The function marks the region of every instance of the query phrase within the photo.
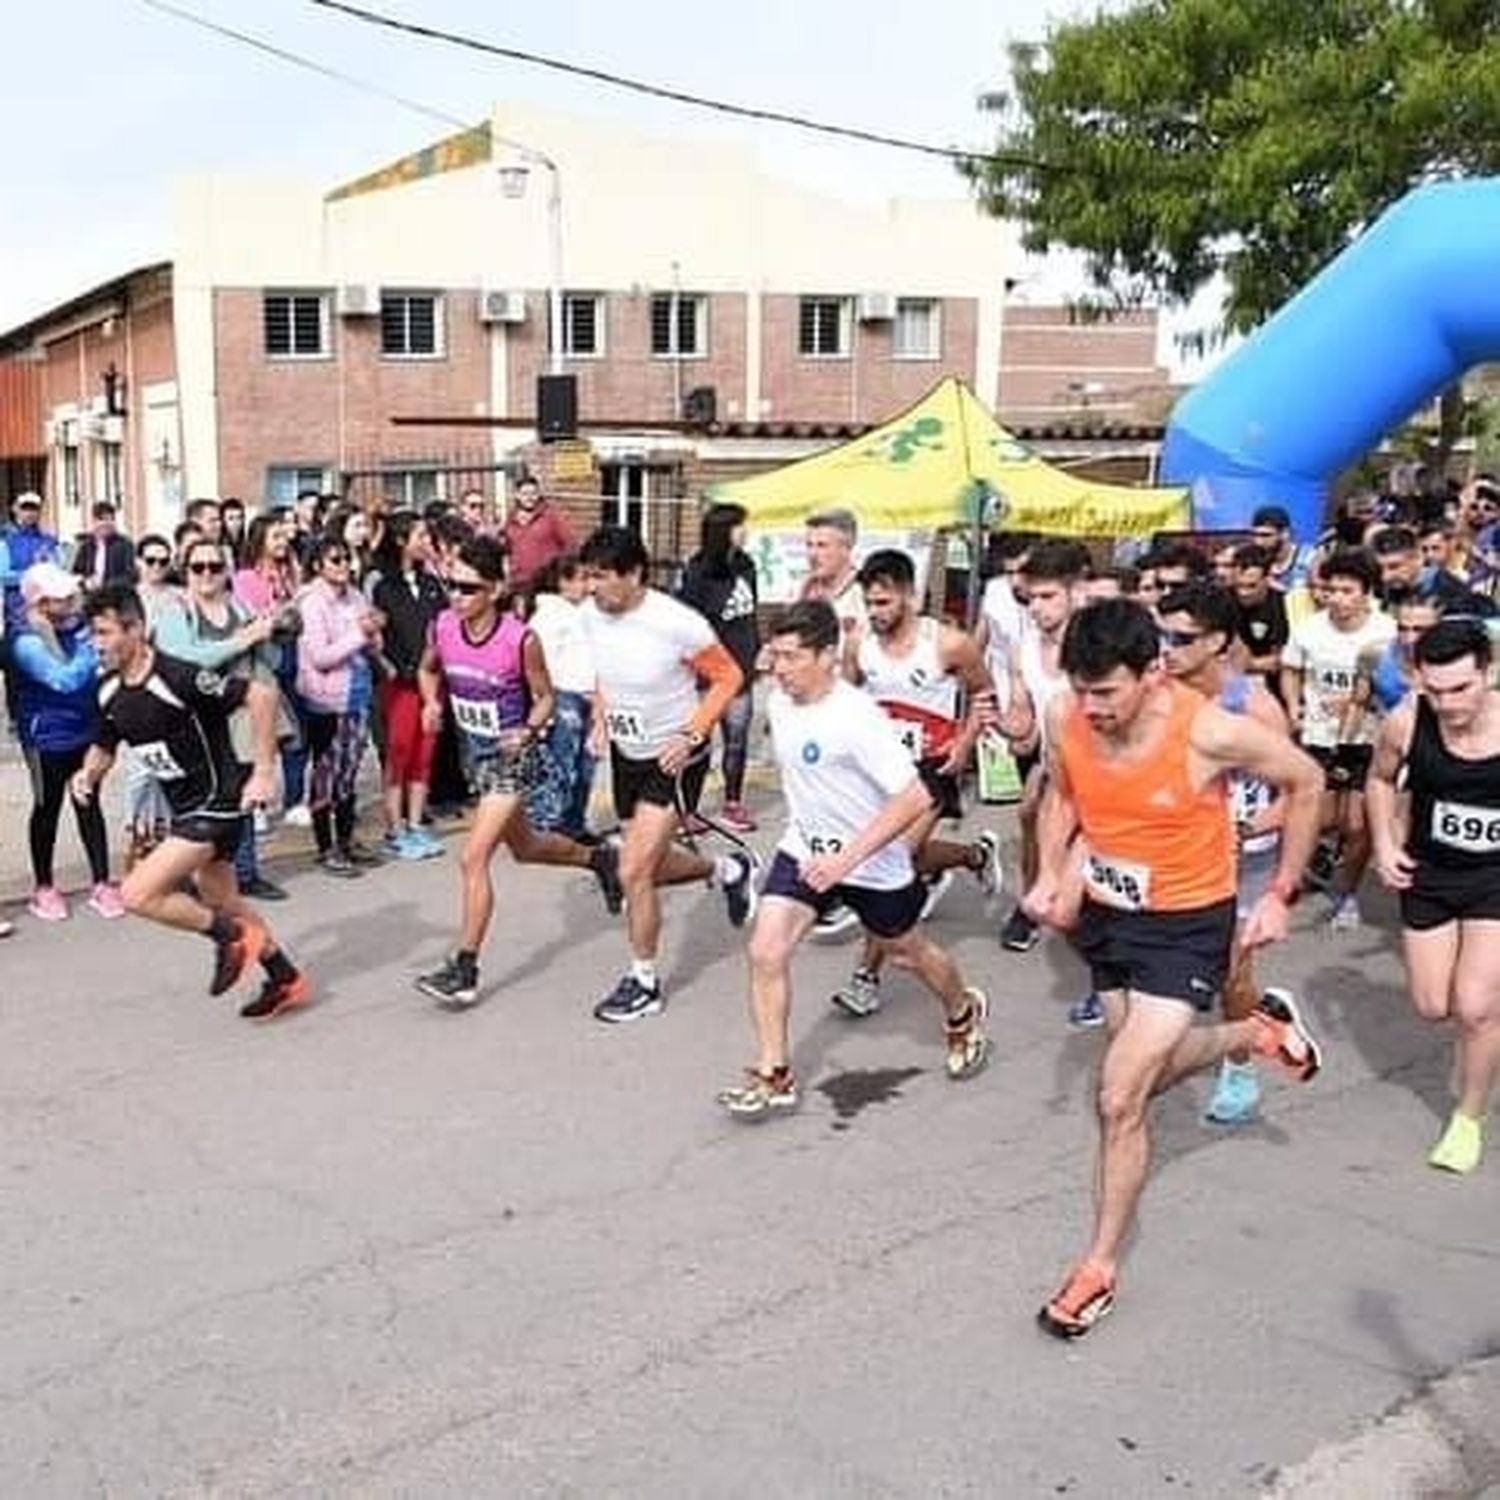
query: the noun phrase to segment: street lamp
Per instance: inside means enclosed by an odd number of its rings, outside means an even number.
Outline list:
[[[548,173],[549,271],[549,315],[550,323],[548,371],[555,376],[563,372],[563,307],[561,190],[560,171],[556,161],[546,154],[514,140],[497,136],[498,141],[512,151],[516,159],[499,166],[498,173],[502,195],[509,199],[519,199],[525,194],[531,166],[539,166]]]

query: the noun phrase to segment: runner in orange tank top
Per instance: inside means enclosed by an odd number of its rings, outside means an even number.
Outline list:
[[[1242,1047],[1281,1062],[1297,1079],[1310,1079],[1320,1067],[1320,1052],[1291,1001],[1271,994],[1247,1020],[1194,1026],[1195,1014],[1208,1010],[1226,975],[1235,922],[1235,861],[1225,777],[1236,768],[1255,774],[1278,791],[1286,811],[1276,877],[1244,923],[1243,941],[1252,946],[1286,937],[1287,910],[1316,837],[1321,776],[1316,765],[1287,740],[1245,715],[1233,715],[1162,676],[1157,625],[1135,601],[1108,598],[1073,614],[1064,637],[1060,661],[1073,691],[1053,704],[1048,737],[1049,785],[1040,815],[1038,878],[1025,900],[1033,917],[1070,930],[1105,1007],[1110,1037],[1099,1079],[1100,1154],[1094,1236],[1087,1253],[1039,1316],[1044,1329],[1064,1339],[1082,1336],[1113,1306],[1117,1263],[1145,1182],[1149,1158],[1147,1110],[1152,1097]],[[1071,912],[1069,862],[1082,858],[1082,906]]]

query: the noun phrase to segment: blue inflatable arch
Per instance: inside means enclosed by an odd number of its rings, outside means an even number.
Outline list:
[[[1162,456],[1162,479],[1192,486],[1196,526],[1217,529],[1243,528],[1257,505],[1275,502],[1288,508],[1297,536],[1310,539],[1321,527],[1327,484],[1343,469],[1473,365],[1500,358],[1500,178],[1424,185],[1392,207],[1176,406],[1168,428]]]

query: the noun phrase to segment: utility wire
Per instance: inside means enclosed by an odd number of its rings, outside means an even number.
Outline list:
[[[222,37],[242,43],[267,55],[376,96],[437,121],[463,129],[469,128],[473,123],[442,110],[405,97],[377,85],[276,45],[254,35],[216,22],[163,0],[141,0],[142,4],[154,10],[192,24]]]
[[[389,16],[342,0],[310,0],[311,4],[378,27],[599,82],[620,89],[728,115],[785,125],[818,133],[937,157],[960,163],[982,163],[988,161],[1021,168],[1043,169],[1045,164],[1032,157],[999,153],[970,152],[851,126],[837,124],[788,113],[714,99],[595,68]]]

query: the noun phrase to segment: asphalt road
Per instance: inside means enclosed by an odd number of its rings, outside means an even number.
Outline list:
[[[1234,1135],[1201,1123],[1204,1087],[1181,1089],[1158,1107],[1158,1166],[1113,1317],[1078,1347],[1043,1338],[1032,1317],[1084,1240],[1092,1144],[1088,1081],[1100,1041],[1063,1025],[1081,973],[1059,943],[1022,958],[1000,953],[974,886],[958,887],[934,924],[994,998],[995,1063],[971,1083],[946,1081],[936,1007],[897,979],[881,1016],[850,1024],[826,1004],[852,950],[810,947],[797,965],[796,1064],[807,1094],[800,1114],[748,1127],[720,1117],[712,1096],[749,1058],[743,960],[712,893],[668,896],[666,1014],[624,1029],[598,1026],[588,1009],[617,975],[625,945],[585,877],[500,867],[500,915],[484,961],[485,1003],[466,1015],[443,1014],[411,990],[412,972],[441,955],[456,903],[453,857],[341,884],[284,863],[294,900],[269,912],[319,986],[314,1008],[264,1027],[205,997],[207,946],[133,921],[42,927],[23,915],[0,951],[0,1297],[0,1494],[1103,1496],[1474,1493],[1500,1477],[1500,1366],[1476,1362],[1500,1352],[1500,1162],[1461,1182],[1423,1165],[1447,1106],[1445,1041],[1409,1015],[1387,933],[1301,931],[1266,967],[1308,997],[1328,1051],[1324,1075],[1306,1088],[1271,1082],[1265,1122]],[[1446,1402],[1417,1471],[1381,1462],[1382,1444],[1458,1366],[1484,1399]]]

